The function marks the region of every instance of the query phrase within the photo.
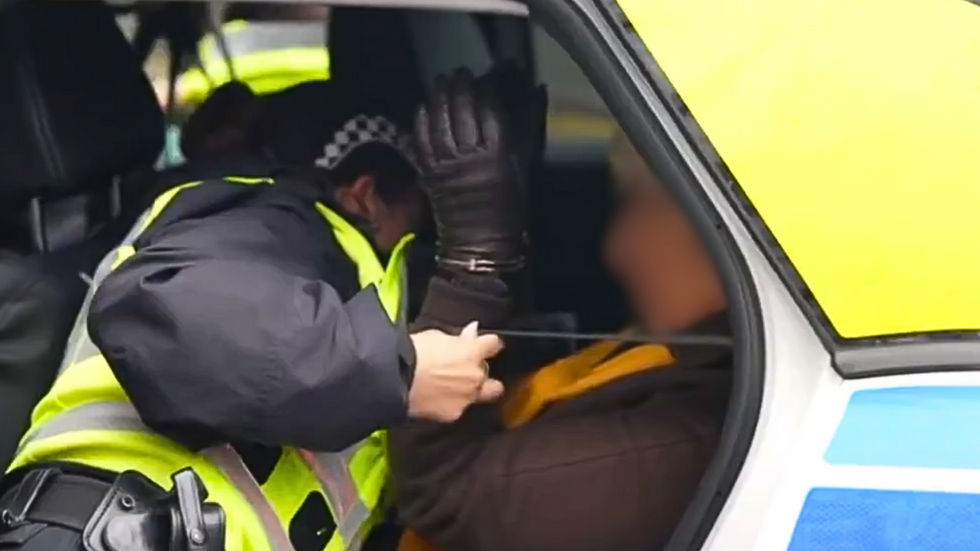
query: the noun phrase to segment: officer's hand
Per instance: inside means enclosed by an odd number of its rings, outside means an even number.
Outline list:
[[[495,335],[477,335],[477,324],[474,322],[465,328],[459,336],[450,335],[437,330],[427,330],[411,336],[416,351],[416,368],[413,383],[409,393],[409,417],[444,422],[456,421],[470,405],[476,402],[490,402],[500,397],[505,389],[499,381],[488,378],[486,361],[499,353],[503,346],[501,340]]]

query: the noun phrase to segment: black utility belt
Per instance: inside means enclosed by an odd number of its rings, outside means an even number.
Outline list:
[[[169,493],[138,472],[129,471],[116,475],[63,463],[30,466],[8,474],[0,488],[4,490],[0,499],[0,548],[17,548],[48,526],[56,526],[81,533],[86,551],[224,551],[225,533],[225,515],[220,505],[205,502],[207,493],[200,479],[192,469],[185,469],[172,475],[173,488]]]

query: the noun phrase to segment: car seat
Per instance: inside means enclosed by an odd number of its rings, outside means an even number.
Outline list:
[[[0,463],[5,467],[28,421],[33,404],[48,389],[58,371],[65,345],[88,287],[86,281],[102,257],[125,235],[143,205],[138,199],[140,170],[150,168],[161,150],[164,136],[163,115],[138,60],[116,23],[113,12],[105,5],[85,2],[35,1],[17,3],[0,11],[0,291]]]

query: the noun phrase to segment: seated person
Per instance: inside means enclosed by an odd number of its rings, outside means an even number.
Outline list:
[[[414,420],[389,431],[395,500],[401,520],[408,528],[398,551],[654,551],[664,546],[690,500],[715,449],[727,403],[731,365],[729,349],[638,345],[612,341],[599,343],[535,371],[509,386],[501,404],[472,406],[456,424],[443,425]],[[611,164],[623,199],[604,246],[607,265],[623,285],[637,312],[635,333],[726,332],[726,299],[717,273],[689,220],[622,134],[615,136]],[[508,285],[479,287],[465,282],[468,275],[446,269],[442,285],[464,287],[471,299],[466,308],[457,300],[454,312],[441,311],[437,322],[423,314],[415,325],[462,326],[475,318],[491,331],[514,322],[522,306]],[[438,99],[455,106],[468,104],[450,89],[421,111],[420,121],[441,120],[451,131],[416,129],[418,140],[464,142],[473,124],[456,107],[446,108]],[[513,341],[490,368],[493,376],[510,372],[529,357],[513,349],[526,343]],[[423,183],[441,172],[439,163],[426,163],[423,155]],[[505,279],[513,282],[521,273],[510,271]],[[526,94],[509,103],[529,103]]]

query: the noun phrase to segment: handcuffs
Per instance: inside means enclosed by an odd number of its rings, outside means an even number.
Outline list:
[[[83,533],[83,543],[87,551],[225,551],[225,513],[219,505],[204,502],[208,494],[198,475],[189,467],[172,475],[173,486],[170,492],[163,493],[157,485],[138,472],[128,471],[121,473],[88,522]]]

